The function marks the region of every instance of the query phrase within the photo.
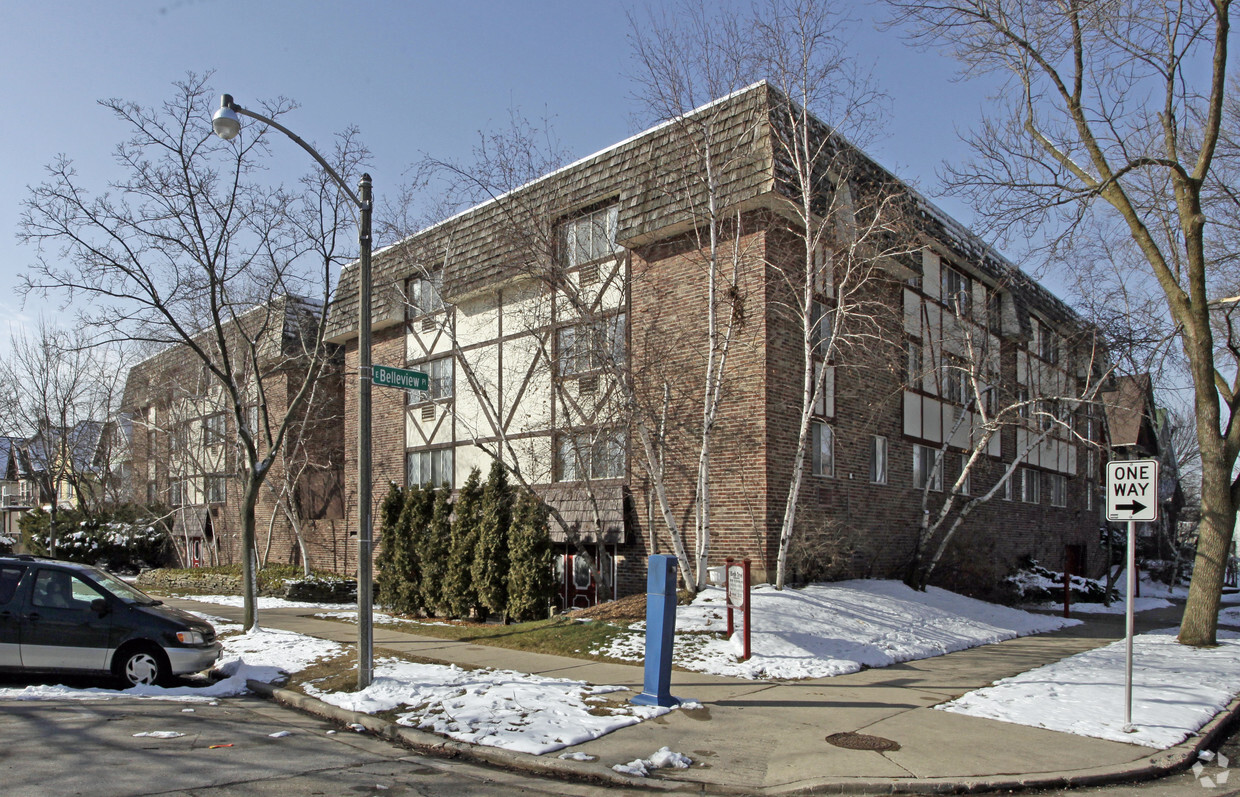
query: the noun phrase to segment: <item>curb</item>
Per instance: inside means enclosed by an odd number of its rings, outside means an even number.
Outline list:
[[[1034,777],[981,777],[871,780],[862,778],[834,778],[783,786],[752,789],[681,778],[637,778],[617,773],[605,764],[545,757],[493,747],[454,741],[432,733],[401,725],[366,714],[338,707],[305,694],[266,683],[247,681],[249,691],[288,707],[343,725],[360,725],[369,732],[429,756],[473,761],[545,777],[603,785],[671,792],[693,792],[724,795],[899,794],[962,794],[1088,787],[1152,780],[1190,768],[1202,750],[1212,746],[1240,717],[1240,695],[1190,739],[1119,769],[1080,770],[1072,772],[1049,773]]]
[[[543,776],[602,785],[652,789],[660,791],[701,791],[701,785],[694,782],[655,780],[625,776],[600,763],[550,758],[500,748],[455,741],[428,732],[394,723],[363,713],[341,708],[296,691],[254,681],[247,681],[247,688],[259,695],[291,708],[344,725],[360,725],[373,734],[400,744],[424,755],[450,759],[464,759]]]

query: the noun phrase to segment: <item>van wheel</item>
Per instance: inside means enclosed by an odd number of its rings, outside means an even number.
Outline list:
[[[163,684],[167,679],[169,667],[162,652],[152,647],[131,647],[119,655],[115,665],[116,673],[127,686]]]

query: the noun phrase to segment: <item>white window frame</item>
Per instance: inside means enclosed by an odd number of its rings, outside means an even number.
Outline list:
[[[427,276],[411,277],[407,283],[407,312],[410,319],[432,314],[445,308],[442,292],[442,272],[435,272]]]
[[[616,232],[618,224],[618,205],[611,205],[591,212],[582,214],[563,222],[561,229],[561,244],[563,248],[565,264],[570,268],[617,255],[620,249],[616,244]]]
[[[205,416],[201,423],[201,440],[203,448],[212,448],[224,444],[226,440],[226,426],[225,413],[221,411]]]
[[[560,434],[556,441],[554,469],[556,481],[565,482],[624,478],[626,466],[626,447],[622,432],[615,429],[602,429],[594,431],[584,431]]]

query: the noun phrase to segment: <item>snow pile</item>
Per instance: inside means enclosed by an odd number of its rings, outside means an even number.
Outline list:
[[[1132,720],[1136,732],[1124,732],[1125,643],[1121,641],[1014,676],[935,708],[946,711],[1163,749],[1179,743],[1221,711],[1240,690],[1240,634],[1220,631],[1216,648],[1193,648],[1177,644],[1174,629],[1135,636]]]
[[[619,764],[613,765],[612,769],[619,773],[635,777],[646,777],[652,771],[662,768],[686,769],[691,766],[692,760],[683,754],[671,751],[668,747],[664,746],[648,759],[638,759],[626,764]]]
[[[626,690],[615,686],[592,686],[584,682],[492,669],[464,670],[456,666],[415,663],[396,659],[378,660],[372,685],[359,692],[334,693],[321,691],[306,683],[304,691],[325,702],[358,712],[373,713],[408,707],[412,709],[398,715],[397,723],[444,735],[459,741],[535,754],[547,753],[594,739],[613,731],[669,712],[667,708],[608,703],[601,695]]]
[[[1069,607],[1071,613],[1090,614],[1126,614],[1126,600],[1122,598],[1112,602],[1108,607],[1105,603],[1084,602],[1080,603],[1072,602]],[[1147,597],[1139,597],[1134,600],[1134,612],[1140,612],[1171,607],[1173,603],[1165,598]],[[1062,611],[1062,603],[1046,603],[1034,608]]]
[[[674,664],[690,670],[734,677],[793,679],[828,677],[928,657],[1077,624],[1081,621],[1041,615],[979,601],[932,587],[920,593],[897,581],[854,580],[780,591],[763,584],[752,591],[751,659],[740,662],[741,647],[739,635],[726,640],[726,598],[723,589],[712,587],[700,592],[692,605],[678,607]],[[623,660],[640,661],[644,655],[644,623],[637,623],[627,633],[591,653]]]

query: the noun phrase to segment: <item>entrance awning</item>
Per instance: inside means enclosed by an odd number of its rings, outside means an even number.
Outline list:
[[[546,503],[555,508],[562,519],[563,523],[553,514],[549,520],[551,539],[556,542],[566,542],[573,538],[586,543],[621,544],[626,542],[625,525],[624,486],[620,484],[565,485],[557,484],[536,488]]]

